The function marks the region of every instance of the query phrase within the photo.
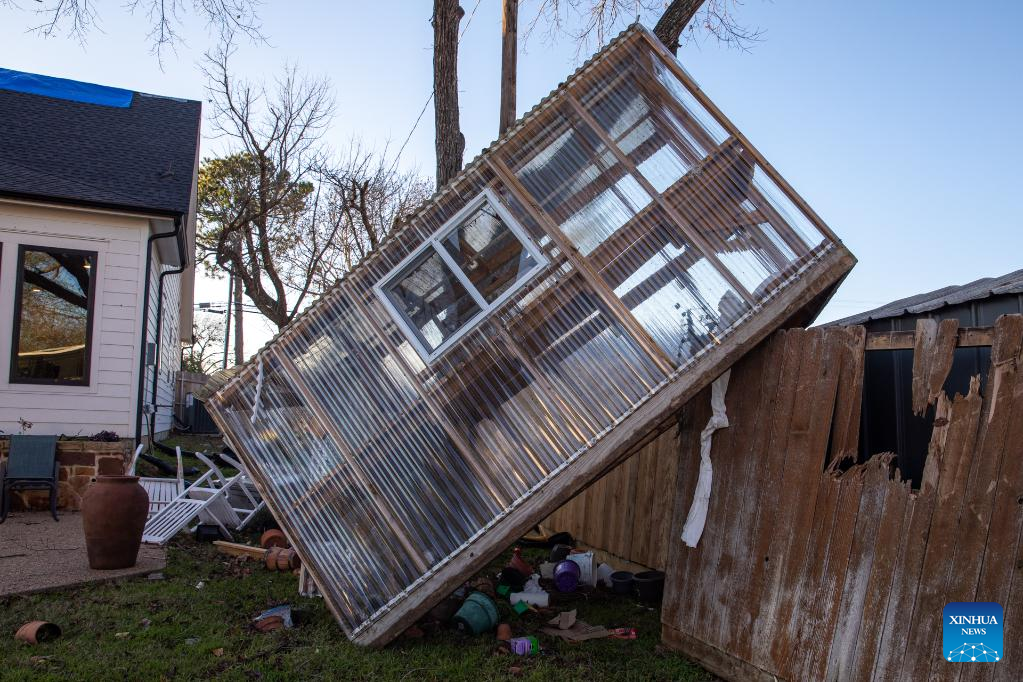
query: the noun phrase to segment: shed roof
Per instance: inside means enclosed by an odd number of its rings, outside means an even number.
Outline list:
[[[862,324],[871,321],[930,312],[942,308],[988,298],[992,296],[1023,293],[1023,268],[998,277],[988,277],[979,279],[963,285],[953,285],[897,300],[877,308],[829,323],[829,326],[846,326]]]
[[[0,137],[0,195],[25,199],[83,205],[172,216],[187,215],[194,188],[201,115],[201,102],[153,95],[0,68],[0,120],[4,121]]]

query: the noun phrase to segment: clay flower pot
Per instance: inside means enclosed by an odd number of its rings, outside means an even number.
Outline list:
[[[135,565],[148,512],[149,502],[148,495],[138,482],[138,476],[100,476],[87,488],[82,501],[83,526],[89,563],[92,569],[109,570],[127,568]]]
[[[281,530],[275,529],[271,529],[264,532],[260,538],[260,546],[266,549],[276,546],[288,548],[290,546],[285,535]]]
[[[32,621],[25,624],[18,629],[15,635],[15,639],[21,641],[31,644],[37,644],[43,642],[50,641],[57,638],[61,635],[61,628],[55,624],[44,621]]]

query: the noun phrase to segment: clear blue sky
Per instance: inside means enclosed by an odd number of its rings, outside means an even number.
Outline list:
[[[821,319],[842,317],[914,293],[1023,268],[1023,214],[1015,204],[1021,193],[1023,79],[1022,2],[996,1],[974,8],[953,2],[747,0],[737,11],[740,21],[764,30],[763,40],[746,53],[707,42],[683,47],[679,58],[721,108],[838,233],[861,261]],[[287,62],[332,80],[339,107],[330,136],[339,146],[354,135],[375,146],[402,143],[431,90],[431,2],[265,2],[261,11],[270,46],[242,44],[234,63],[239,72],[254,77],[272,74]],[[145,18],[128,16],[113,0],[99,3],[103,31],[93,31],[86,45],[62,38],[44,39],[23,30],[33,20],[29,13],[0,8],[0,66],[201,100],[205,91],[196,63],[211,40],[199,21],[185,27],[186,44],[165,57],[163,72],[148,50]],[[481,0],[462,41],[459,64],[462,120],[469,160],[496,136],[500,55],[500,0]],[[551,46],[535,35],[521,47],[518,100],[521,114],[559,83],[584,58],[566,37]],[[433,174],[432,108],[407,146],[401,164]],[[201,284],[195,300],[224,299],[223,283]],[[263,324],[247,325],[249,353],[268,338]],[[522,0],[521,22],[531,19],[539,0]],[[206,139],[203,151],[214,154],[218,142]],[[468,19],[476,0],[461,0]]]

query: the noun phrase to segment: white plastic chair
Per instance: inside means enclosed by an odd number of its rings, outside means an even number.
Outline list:
[[[201,521],[216,524],[225,538],[232,539],[228,526],[236,527],[240,521],[227,502],[227,494],[233,484],[229,478],[225,480],[219,470],[206,458],[200,453],[196,453],[198,458],[210,468],[159,511],[148,519],[143,534],[143,543],[163,545],[190,523],[198,516]]]
[[[239,518],[238,530],[243,530],[267,504],[261,497],[246,468],[241,462],[227,455],[220,453],[219,458],[238,471],[237,480],[228,491],[227,496],[232,509]]]
[[[181,449],[177,446],[176,451],[177,467],[176,478],[158,477],[139,477],[139,483],[146,491],[149,497],[149,509],[147,519],[151,518],[175,499],[182,494],[185,488],[183,473],[183,465]],[[145,446],[141,443],[135,451],[131,464],[128,471],[128,475],[135,475],[135,470],[138,459]]]

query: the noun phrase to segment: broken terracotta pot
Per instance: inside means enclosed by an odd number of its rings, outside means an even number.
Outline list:
[[[261,547],[268,549],[275,546],[287,548],[291,546],[282,530],[278,529],[271,529],[264,532],[260,537],[259,543]]]
[[[286,571],[299,568],[301,563],[295,550],[278,546],[273,546],[267,552],[265,556],[265,564],[268,570],[275,571]]]
[[[21,626],[17,631],[14,639],[31,644],[38,644],[44,642],[51,641],[59,637],[62,632],[60,627],[53,623],[42,621],[31,621]]]

